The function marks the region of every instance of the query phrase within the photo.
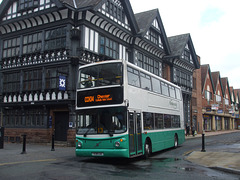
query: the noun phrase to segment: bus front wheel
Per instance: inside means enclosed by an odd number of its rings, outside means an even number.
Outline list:
[[[176,134],[174,137],[174,148],[177,148],[178,146],[178,138]]]
[[[144,157],[147,159],[151,154],[151,145],[149,141],[147,140],[145,141],[144,150],[145,152]]]

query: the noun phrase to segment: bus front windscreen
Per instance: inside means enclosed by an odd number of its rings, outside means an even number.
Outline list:
[[[126,107],[115,107],[113,108],[105,108],[93,109],[81,111],[79,113],[77,116],[77,128],[78,126],[77,134],[80,135],[84,135],[84,136],[96,134],[108,134],[112,135],[113,134],[117,134],[126,132],[127,128],[127,111]]]
[[[101,86],[116,85],[122,84],[123,75],[122,64],[123,63],[107,63],[105,64],[98,64],[96,65],[83,68],[80,69],[79,74],[78,84],[78,88],[88,88]]]

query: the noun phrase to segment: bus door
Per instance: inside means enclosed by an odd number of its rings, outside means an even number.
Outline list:
[[[129,112],[128,116],[129,120],[129,148],[130,156],[138,155],[143,153],[142,148],[142,136],[141,119],[141,113],[135,111],[133,112]]]

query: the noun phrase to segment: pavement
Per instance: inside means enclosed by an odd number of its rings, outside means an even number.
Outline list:
[[[204,166],[210,168],[219,170],[240,175],[240,142],[239,140],[239,144],[227,145],[223,145],[211,148],[201,150],[191,151],[187,153],[185,159],[193,163]],[[227,131],[206,132],[205,131],[205,136],[211,136],[223,134],[230,133],[240,132],[240,130],[229,130]],[[202,134],[198,134],[200,135],[186,137],[186,140],[194,138],[202,138]],[[201,151],[205,150],[205,152]]]
[[[0,149],[0,167],[6,165],[26,163],[30,162],[51,161],[55,161],[58,159],[63,159],[67,157],[75,157],[75,147],[69,147],[55,146],[54,152],[50,144],[46,145],[47,144],[26,144],[26,150],[24,153],[22,144],[18,143],[5,143],[3,149]],[[240,141],[239,144],[234,144],[229,147],[228,145],[219,146],[215,148],[207,148],[207,152],[202,152],[199,150],[193,150],[188,152],[184,154],[186,160],[196,164],[201,165],[206,167],[220,170],[240,175]],[[205,137],[210,136],[228,133],[240,132],[240,130],[231,130],[229,131],[205,132]],[[199,135],[186,137],[187,141],[193,138],[201,138],[202,136],[201,134]]]

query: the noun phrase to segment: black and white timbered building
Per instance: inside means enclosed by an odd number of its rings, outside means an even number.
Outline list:
[[[78,66],[88,63],[112,59],[123,59],[139,66],[163,78],[165,74],[171,74],[165,78],[179,85],[184,89],[185,111],[185,117],[188,121],[190,111],[189,104],[192,85],[192,72],[199,66],[190,34],[167,38],[160,15],[157,9],[141,13],[134,14],[129,0],[8,0],[4,0],[0,6],[0,82],[1,126],[5,126],[5,141],[19,141],[22,134],[27,134],[28,141],[37,142],[50,142],[53,132],[57,141],[74,142],[75,130],[75,92]]]

